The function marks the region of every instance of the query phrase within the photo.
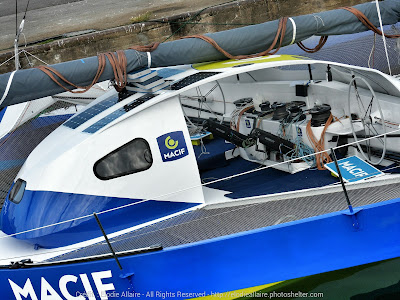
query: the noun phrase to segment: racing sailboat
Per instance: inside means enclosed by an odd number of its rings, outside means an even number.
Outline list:
[[[127,51],[127,87],[105,93],[49,134],[31,153],[17,175],[9,191],[1,213],[0,260],[0,291],[10,299],[101,299],[143,297],[151,298],[206,298],[230,292],[239,297],[242,292],[274,290],[292,279],[397,258],[400,252],[398,238],[400,233],[398,155],[399,143],[400,81],[394,77],[376,70],[333,62],[308,59],[300,56],[278,54],[210,62],[199,62],[212,59],[202,49],[214,52],[215,48],[201,41],[188,39],[159,45],[151,54]],[[174,66],[180,58],[187,64],[189,59],[170,52],[174,45],[203,45],[191,65]],[[47,91],[32,86],[31,97],[59,91],[60,87],[44,73],[42,85],[53,86]],[[26,96],[13,88],[14,80],[2,105],[24,101]],[[289,38],[302,36],[302,17],[294,18],[298,31]],[[42,74],[42,70],[24,70],[13,77],[17,82],[29,72]],[[327,25],[329,16],[336,21],[339,11],[321,16]],[[380,7],[394,8],[397,1],[384,1]],[[245,43],[249,54],[259,52],[254,45]],[[78,61],[53,68],[76,68]],[[102,76],[111,76],[112,68],[108,63]],[[370,3],[357,8],[368,15]],[[350,12],[340,11],[349,20],[355,18]],[[1,83],[10,82],[7,74],[0,78]],[[84,86],[92,80],[78,80]],[[137,61],[130,60],[130,55],[140,57]],[[254,27],[238,31],[251,32]]]

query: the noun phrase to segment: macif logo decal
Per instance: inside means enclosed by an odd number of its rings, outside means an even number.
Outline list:
[[[37,278],[33,281],[36,284],[33,284],[30,278],[28,278],[22,287],[10,279],[8,280],[16,300],[29,299],[35,300],[56,299],[99,299],[96,294],[100,295],[100,299],[104,300],[121,296],[126,299],[123,295],[115,291],[114,285],[111,281],[112,275],[111,269],[106,271],[92,272],[91,276],[97,290],[97,294],[89,281],[89,276],[85,273],[79,275],[79,277],[74,275],[64,275],[58,279],[49,275],[50,281],[46,281],[45,277],[41,277],[41,282],[39,283]],[[63,297],[56,291],[58,287]],[[51,281],[53,285],[50,284]]]
[[[159,147],[162,159],[164,162],[176,160],[184,157],[189,154],[187,149],[183,133],[182,131],[176,131],[169,133],[165,134],[157,138],[158,145]]]

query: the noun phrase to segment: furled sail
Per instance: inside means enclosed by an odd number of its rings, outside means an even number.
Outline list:
[[[134,50],[125,50],[128,72],[148,66],[155,67],[196,63],[224,59],[224,55],[210,44],[198,38],[188,38],[160,44],[157,49],[150,53],[141,52]],[[349,34],[369,30],[353,13],[343,9],[335,10],[290,18],[287,25],[282,43],[283,46],[302,41],[314,35],[323,36]],[[0,75],[0,108],[10,105],[20,103],[63,92],[63,88],[56,84],[48,75],[36,68],[32,68]],[[274,41],[280,21],[276,20],[260,24],[215,33],[205,34],[212,39],[222,48],[233,55],[245,55],[259,53],[268,48]],[[97,56],[53,65],[51,67],[76,85],[85,86],[89,85],[96,76],[99,64]],[[383,23],[385,25],[397,23],[400,19],[400,1],[393,0],[379,2]],[[374,26],[379,26],[379,20],[375,3],[367,3],[354,6],[369,19]],[[114,78],[113,68],[107,59],[105,69],[97,81],[102,81]],[[74,87],[66,85],[72,90]]]

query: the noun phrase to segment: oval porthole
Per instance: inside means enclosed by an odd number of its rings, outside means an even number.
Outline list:
[[[21,179],[17,179],[17,180],[12,188],[10,192],[9,199],[12,202],[16,204],[19,204],[21,201],[23,197],[25,191],[26,185],[26,181],[25,181]]]

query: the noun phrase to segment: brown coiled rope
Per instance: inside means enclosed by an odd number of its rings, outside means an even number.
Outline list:
[[[160,43],[161,42],[155,42],[153,43],[148,45],[140,46],[133,46],[128,49],[130,49],[135,50],[141,52],[152,52],[157,49]]]
[[[116,56],[113,52],[102,53],[98,55],[98,68],[95,76],[91,83],[87,86],[82,87],[75,84],[66,79],[63,75],[53,68],[48,66],[41,66],[35,67],[42,71],[46,74],[58,85],[65,90],[74,93],[83,93],[90,89],[97,82],[104,71],[106,64],[106,59],[108,59],[113,69],[114,75],[115,87],[117,91],[121,91],[126,85],[127,81],[127,60],[124,51],[118,50]],[[67,84],[79,90],[72,90],[63,85]]]
[[[307,123],[306,128],[307,135],[310,142],[313,148],[315,153],[318,153],[315,155],[317,168],[319,170],[323,170],[327,169],[323,165],[332,161],[328,153],[326,152],[321,152],[324,151],[325,139],[325,133],[329,126],[334,120],[334,118],[332,114],[331,113],[324,127],[322,133],[321,131],[320,139],[317,139],[314,135],[311,126],[311,120]]]
[[[127,81],[127,61],[125,53],[121,50],[116,51],[117,55],[116,57],[114,53],[110,52],[105,53],[105,55],[108,59],[113,69],[114,75],[114,85],[115,89],[119,92],[123,90],[123,89],[126,85]]]
[[[275,54],[280,48],[282,44],[285,35],[288,17],[284,17],[279,20],[278,28],[274,39],[272,43],[269,48],[261,52],[256,54],[246,55],[233,55],[221,48],[215,40],[207,36],[201,35],[195,35],[183,37],[184,38],[196,38],[201,39],[207,42],[220,52],[226,57],[232,59],[241,59],[252,58],[262,56]],[[270,52],[278,43],[279,38],[279,43],[277,48],[274,51]]]
[[[382,35],[382,31],[380,30],[376,27],[374,25],[362,12],[357,9],[353,7],[342,7],[342,9],[344,9],[354,14],[367,28],[371,30],[375,33],[379,35]],[[400,34],[392,35],[385,34],[383,35],[387,38],[399,38],[400,36]]]
[[[298,42],[297,45],[304,51],[308,53],[314,53],[318,51],[323,47],[326,42],[328,38],[328,36],[321,36],[319,42],[316,47],[312,48],[309,48],[305,46],[302,42]]]
[[[202,35],[194,35],[190,36],[182,37],[182,39],[187,38],[196,38],[201,39],[206,42],[212,45],[216,49],[220,52],[226,57],[232,59],[242,59],[274,54],[280,49],[286,31],[286,27],[288,18],[285,17],[280,19],[276,35],[273,42],[268,49],[262,52],[256,54],[248,55],[238,55],[236,56],[232,55],[220,47],[216,41],[210,37]],[[362,12],[357,9],[353,7],[341,7],[344,9],[354,14],[366,27],[372,31],[377,34],[382,35],[382,32],[376,27],[373,24]],[[325,44],[329,36],[321,36],[318,44],[313,48],[306,47],[301,41],[296,44],[304,51],[308,53],[314,53],[320,50]],[[138,46],[129,48],[139,51],[146,52],[151,52],[157,49],[159,43],[154,43],[147,46]],[[391,35],[385,34],[385,37],[390,38],[399,38],[400,34],[398,35]],[[278,47],[274,51],[270,53],[270,52],[276,45],[280,35],[280,41]]]
[[[215,40],[208,36],[202,35],[193,35],[189,36],[181,37],[181,39],[191,38],[195,38],[200,39],[208,43],[221,53],[226,57],[230,59],[240,59],[253,58],[261,56],[272,55],[278,52],[282,45],[283,40],[286,32],[288,18],[284,17],[279,20],[277,31],[274,39],[269,48],[261,52],[256,54],[246,55],[233,55],[228,52],[221,47]],[[326,36],[322,36],[318,44],[315,48],[309,48],[303,45],[301,42],[297,43],[301,49],[303,49],[305,52],[312,53],[319,51],[323,46],[325,44],[328,37]],[[160,43],[159,42],[144,46],[136,46],[128,48],[138,51],[145,52],[152,52],[157,49]],[[276,47],[276,48],[273,52],[272,50]]]
[[[57,84],[65,90],[74,93],[82,93],[88,90],[97,82],[104,71],[106,64],[106,57],[109,60],[114,72],[114,80],[117,91],[121,91],[126,86],[127,76],[127,69],[126,71],[127,62],[125,54],[122,50],[117,51],[117,56],[111,52],[103,53],[98,55],[98,59],[99,63],[97,72],[91,84],[84,87],[80,87],[67,80],[64,76],[54,69],[48,66],[39,66],[37,68],[45,73]],[[286,31],[288,17],[284,17],[279,20],[278,28],[274,39],[271,45],[266,50],[256,54],[246,55],[232,55],[218,45],[216,41],[210,37],[203,35],[194,35],[183,37],[181,38],[198,38],[208,43],[220,52],[226,57],[232,59],[243,59],[275,54],[281,47]],[[382,35],[382,31],[375,27],[371,21],[360,11],[353,7],[341,7],[344,9],[352,13],[369,29],[377,34]],[[322,36],[317,46],[313,48],[306,47],[301,41],[296,44],[304,51],[308,53],[313,53],[319,51],[324,45],[329,37],[326,36]],[[145,46],[135,46],[128,48],[142,52],[151,52],[157,49],[160,43],[156,42]],[[59,79],[63,82],[79,90],[77,91],[73,91],[64,86],[59,80]],[[385,37],[390,38],[399,38],[400,34],[392,35],[384,34]],[[272,51],[276,45],[276,50]]]
[[[98,55],[99,66],[95,76],[90,85],[82,87],[76,85],[68,80],[60,73],[53,68],[48,66],[38,66],[37,68],[49,76],[54,82],[65,90],[74,93],[83,93],[90,89],[99,79],[103,72],[106,66],[106,58],[108,59],[113,69],[115,86],[117,91],[121,91],[126,86],[127,80],[127,60],[125,54],[122,50],[118,50],[116,56],[113,52],[102,53]],[[218,44],[214,39],[204,35],[195,35],[183,37],[181,38],[198,38],[210,44],[225,56],[231,59],[243,59],[275,54],[281,47],[286,31],[288,17],[284,17],[279,20],[278,27],[275,37],[271,45],[265,50],[257,54],[245,55],[233,55],[229,53],[221,47]],[[128,48],[142,52],[152,52],[157,49],[160,43],[156,42],[149,45],[143,46],[135,46]],[[322,37],[319,44],[313,49],[306,47],[298,42],[299,46],[307,52],[316,52],[325,44],[327,37]],[[67,84],[79,90],[72,90],[63,85]]]

